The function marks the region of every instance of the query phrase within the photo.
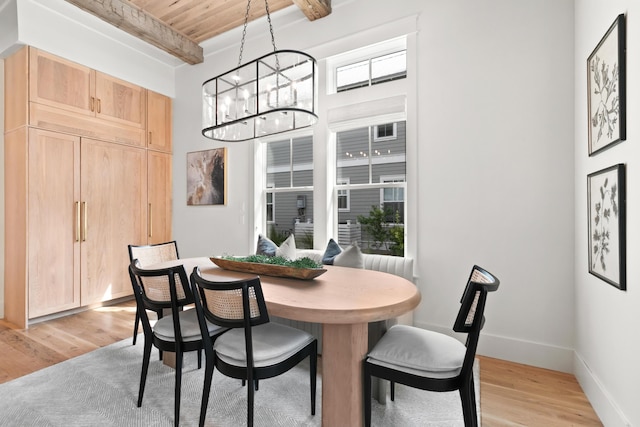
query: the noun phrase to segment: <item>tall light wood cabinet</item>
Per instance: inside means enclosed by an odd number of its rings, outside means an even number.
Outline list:
[[[80,249],[80,137],[36,129],[29,129],[27,153],[28,160],[26,174],[28,178],[27,229],[27,263],[29,283],[28,295],[29,317],[37,317],[78,307],[80,306],[80,265],[79,261]],[[24,141],[11,139],[12,149],[19,149],[18,145],[24,145]],[[7,245],[7,250],[12,250],[12,246]]]
[[[171,240],[171,99],[32,47],[25,47],[5,60],[5,105],[10,109],[5,116],[5,319],[20,327],[26,327],[31,319],[92,305],[133,294],[127,269],[128,261],[127,245]]]
[[[170,241],[172,235],[171,216],[172,196],[172,109],[171,99],[161,94],[147,90],[147,137],[148,159],[148,243],[152,244]]]
[[[146,216],[147,184],[146,150],[133,147],[88,139],[81,140],[81,244],[81,298],[82,306],[131,295],[132,289],[127,269],[128,261],[127,245],[146,242],[147,220]]]
[[[149,150],[147,154],[148,160],[148,243],[152,244],[166,242],[172,240],[172,214],[171,210],[172,202],[172,155],[168,153],[157,152]]]

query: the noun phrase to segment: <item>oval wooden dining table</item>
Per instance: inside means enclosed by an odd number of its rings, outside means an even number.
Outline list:
[[[268,310],[271,315],[293,320],[322,323],[322,427],[361,426],[363,422],[362,362],[367,352],[368,344],[368,323],[393,318],[412,310],[420,303],[421,296],[416,286],[404,278],[387,273],[370,270],[333,266],[324,266],[328,271],[314,279],[304,280],[261,275],[260,279]],[[221,269],[208,258],[186,258],[146,267],[151,269],[183,264],[188,276],[197,265],[203,277],[212,281],[226,281],[254,277],[255,274],[237,272]]]

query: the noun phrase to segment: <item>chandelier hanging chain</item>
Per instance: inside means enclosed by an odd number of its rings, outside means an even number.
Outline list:
[[[268,2],[269,1],[265,0],[265,8],[269,25],[270,32],[272,44],[275,53],[276,50],[277,51],[272,23],[269,9]]]
[[[251,0],[248,0],[247,5],[241,41],[239,57],[238,66],[240,68],[242,61],[243,50],[245,42],[246,34],[250,11]],[[271,20],[269,8],[267,0],[265,0],[265,7],[271,38],[273,49],[275,53],[277,50],[275,42],[275,38]],[[279,66],[278,61],[276,56],[276,65]]]
[[[240,51],[239,56],[238,67],[242,66],[241,65],[243,50],[244,45],[245,41],[247,27],[250,9],[251,0],[248,0],[245,16],[244,24],[241,41]]]

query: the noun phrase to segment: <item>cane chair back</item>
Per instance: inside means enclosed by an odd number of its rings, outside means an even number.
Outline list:
[[[178,250],[176,241],[168,241],[170,242],[148,245],[128,245],[129,258],[130,262],[137,258],[140,267],[144,268],[156,264],[179,259]],[[166,290],[160,291],[163,295],[154,294],[154,287],[151,283],[148,290],[150,290],[149,297],[160,301],[171,301],[168,293],[168,289],[165,285]],[[140,314],[136,312],[133,334],[133,346],[137,343],[138,327],[140,319]],[[163,314],[162,309],[154,310],[159,320]],[[184,294],[181,285],[177,292]],[[147,280],[151,280],[149,277]]]

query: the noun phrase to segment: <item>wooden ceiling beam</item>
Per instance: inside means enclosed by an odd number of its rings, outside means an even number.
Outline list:
[[[201,46],[185,35],[126,0],[65,0],[68,2],[133,35],[177,57],[185,62],[193,65],[203,62],[203,50]]]
[[[328,16],[331,12],[331,0],[293,0],[293,3],[297,5],[309,20],[310,21]]]

